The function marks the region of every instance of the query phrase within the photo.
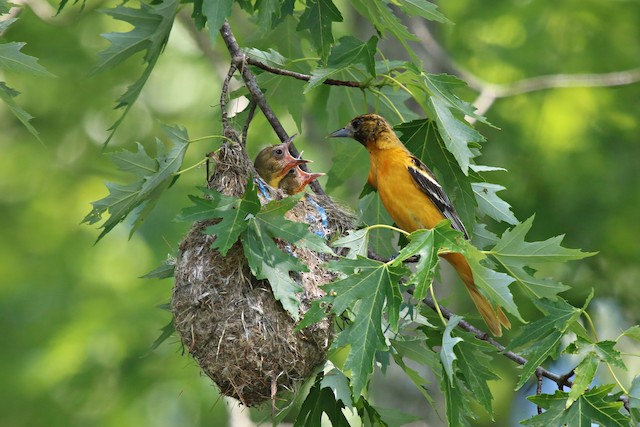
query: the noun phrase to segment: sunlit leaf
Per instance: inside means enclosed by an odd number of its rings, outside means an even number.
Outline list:
[[[346,248],[350,251],[346,254],[346,258],[355,259],[359,256],[367,257],[368,251],[368,244],[369,242],[367,229],[361,229],[359,230],[350,230],[347,235],[338,239],[333,242],[332,246]]]
[[[425,0],[401,0],[399,4],[401,10],[410,15],[422,17],[429,20],[444,23],[451,23],[442,13],[437,10],[438,6]]]
[[[453,362],[458,359],[454,350],[454,346],[464,340],[459,337],[453,337],[451,334],[452,330],[456,327],[462,318],[454,314],[448,321],[445,329],[443,333],[442,344],[440,355],[445,372],[450,382],[453,386],[455,372]]]
[[[304,401],[299,411],[294,423],[294,427],[321,427],[324,425],[322,421],[323,413],[328,418],[332,426],[350,427],[350,424],[341,410],[345,407],[343,402],[335,397],[332,389],[322,386],[318,381],[311,389],[307,397]]]
[[[11,42],[0,44],[0,69],[16,73],[25,74],[30,74],[39,76],[54,77],[54,75],[47,71],[42,65],[38,64],[38,58],[24,54],[20,50],[27,44],[23,42]]]
[[[322,379],[320,382],[321,388],[328,388],[332,390],[336,400],[340,400],[348,408],[352,408],[353,404],[349,382],[349,380],[342,371],[336,368],[333,368],[324,374]]]
[[[503,221],[513,225],[519,222],[511,210],[511,206],[497,195],[497,192],[504,190],[506,188],[498,184],[482,183],[471,183],[476,198],[479,211],[484,214],[498,221]]]

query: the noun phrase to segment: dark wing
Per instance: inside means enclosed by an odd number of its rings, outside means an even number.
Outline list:
[[[454,207],[446,194],[440,185],[435,179],[433,174],[425,164],[417,158],[412,156],[411,159],[413,164],[408,166],[408,170],[412,177],[419,187],[429,198],[440,211],[444,217],[450,220],[453,228],[463,233],[465,240],[469,238],[468,234]]]

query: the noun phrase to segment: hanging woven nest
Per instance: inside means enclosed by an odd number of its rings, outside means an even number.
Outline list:
[[[268,282],[256,279],[251,273],[239,241],[224,256],[210,247],[216,236],[204,234],[204,230],[217,221],[210,220],[195,223],[180,245],[175,268],[175,281],[171,305],[176,329],[184,345],[203,370],[218,386],[223,395],[234,397],[247,406],[255,406],[271,399],[281,390],[292,390],[296,382],[310,376],[325,360],[332,336],[331,322],[327,319],[306,329],[294,333],[295,321],[274,297]],[[228,196],[240,197],[243,193],[249,176],[257,176],[243,147],[238,143],[225,143],[214,156],[216,167],[208,186]],[[353,227],[353,217],[335,206],[328,197],[307,196],[285,215],[287,219],[309,223],[311,231],[330,237]],[[298,273],[292,276],[304,290],[299,296],[301,302],[299,312],[301,318],[309,308],[311,302],[324,296],[320,286],[334,279],[334,275],[320,266],[329,259],[326,255],[277,241],[278,247],[285,248],[309,267],[309,272]],[[281,192],[262,185],[262,199],[282,198]],[[238,140],[235,132],[226,132],[231,139]]]

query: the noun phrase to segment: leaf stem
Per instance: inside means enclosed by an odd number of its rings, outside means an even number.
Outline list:
[[[390,225],[384,224],[375,224],[370,226],[366,227],[367,232],[370,230],[378,228],[382,228],[387,229],[398,232],[406,236],[408,236],[411,234],[401,229]]]
[[[446,327],[447,323],[443,315],[434,293],[433,285],[432,283],[429,287],[431,297],[434,303],[435,309],[440,318],[440,319],[445,327]]]
[[[178,171],[173,174],[175,176],[177,176],[189,171],[190,171],[201,166],[209,160],[208,158],[204,158],[195,164],[189,167]]]

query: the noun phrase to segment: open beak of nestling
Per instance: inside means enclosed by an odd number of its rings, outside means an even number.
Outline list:
[[[328,135],[328,137],[343,137],[341,138],[348,137],[353,137],[353,130],[350,125],[347,126],[341,129],[335,131]]]
[[[281,161],[283,166],[279,176],[284,176],[293,168],[299,165],[312,162],[311,161],[299,158],[293,157],[289,151],[289,148],[293,140],[297,134],[293,134],[292,136],[287,139],[284,143],[286,147],[286,152],[283,157]]]
[[[300,169],[299,168],[300,176],[300,180],[304,186],[308,185],[310,183],[314,180],[320,177],[325,175],[325,173],[309,173]]]

